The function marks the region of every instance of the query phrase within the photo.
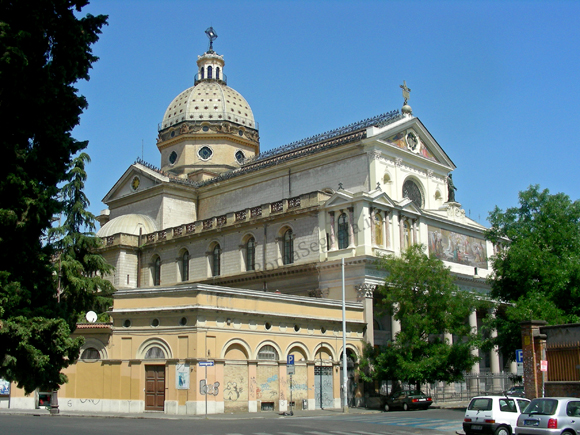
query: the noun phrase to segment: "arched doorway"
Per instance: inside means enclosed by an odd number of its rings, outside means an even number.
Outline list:
[[[332,355],[327,348],[322,347],[316,352],[314,372],[315,398],[315,409],[323,409],[334,408],[333,379],[333,365],[332,367],[333,360]]]

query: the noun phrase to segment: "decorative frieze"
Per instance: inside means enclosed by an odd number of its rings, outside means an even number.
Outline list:
[[[299,208],[301,205],[300,197],[293,197],[295,198],[290,198],[288,201],[288,208],[290,209]]]
[[[261,217],[262,215],[262,206],[258,206],[250,209],[250,217],[253,218]]]
[[[235,221],[238,222],[245,221],[247,217],[247,210],[242,210],[235,213]]]
[[[278,213],[283,211],[283,201],[277,201],[279,202],[271,203],[271,213]]]

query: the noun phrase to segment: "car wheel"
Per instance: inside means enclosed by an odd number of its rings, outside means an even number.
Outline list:
[[[561,434],[562,435],[573,435],[573,433],[569,431],[566,431]]]
[[[505,426],[501,426],[497,428],[495,432],[495,435],[510,435],[511,431],[506,427]]]
[[[409,409],[408,405],[407,403],[403,403],[403,409],[404,411],[408,411]]]
[[[387,413],[390,409],[390,406],[387,404],[384,405],[384,409]]]

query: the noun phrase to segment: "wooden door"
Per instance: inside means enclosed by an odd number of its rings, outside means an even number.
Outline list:
[[[165,391],[165,366],[155,365],[145,365],[146,377],[146,385],[145,410],[152,411],[164,411]]]

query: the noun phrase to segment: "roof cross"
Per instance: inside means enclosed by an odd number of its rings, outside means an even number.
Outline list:
[[[216,32],[214,31],[213,27],[210,26],[209,28],[205,30],[205,32],[208,37],[210,41],[209,50],[209,52],[213,52],[213,42],[218,36]]]
[[[405,79],[403,85],[400,85],[400,88],[403,89],[404,105],[407,105],[408,100],[410,97],[410,95],[411,89],[407,87],[406,83]]]

